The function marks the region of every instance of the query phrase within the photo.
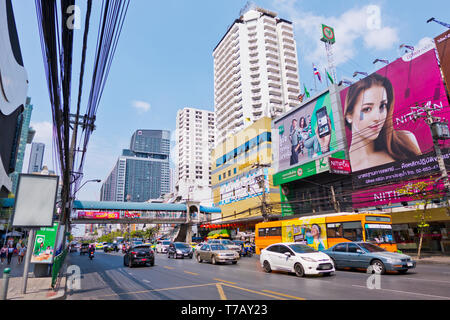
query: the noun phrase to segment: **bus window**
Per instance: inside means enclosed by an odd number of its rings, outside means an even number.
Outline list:
[[[267,235],[268,228],[260,228],[258,234],[259,237],[266,237]]]
[[[360,221],[356,221],[354,222],[344,222],[342,223],[343,231],[343,238],[347,239],[351,241],[362,241],[363,237],[362,226]]]
[[[365,224],[366,237],[366,241],[369,242],[378,243],[376,244],[385,243],[394,243],[392,229],[391,225],[379,224]]]
[[[273,227],[272,228],[268,228],[269,230],[268,232],[268,236],[280,236],[282,235],[281,228],[282,227]]]
[[[327,237],[330,238],[342,238],[343,236],[343,231],[342,224],[340,223],[330,223],[332,224],[327,224]]]

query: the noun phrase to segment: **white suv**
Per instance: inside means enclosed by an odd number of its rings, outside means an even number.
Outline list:
[[[264,271],[269,273],[273,270],[285,271],[290,272],[294,272],[297,276],[302,277],[306,275],[315,275],[319,274],[328,275],[335,271],[334,265],[330,257],[324,253],[315,250],[309,246],[297,243],[276,243],[262,250],[260,256],[260,262]]]
[[[169,240],[161,240],[157,242],[156,247],[155,249],[157,253],[167,253],[169,245],[170,245],[171,241]]]

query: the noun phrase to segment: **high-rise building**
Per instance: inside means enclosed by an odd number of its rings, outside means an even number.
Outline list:
[[[25,157],[26,145],[31,143],[34,137],[35,132],[30,126],[31,117],[33,109],[33,105],[31,103],[31,98],[27,97],[26,104],[25,104],[23,113],[19,117],[19,123],[21,123],[19,143],[17,151],[17,158],[16,162],[15,171],[11,174],[12,184],[12,193],[16,194],[17,187],[19,174],[22,173],[24,160]]]
[[[130,149],[125,149],[110,174],[102,185],[100,201],[139,202],[143,202],[152,199],[158,198],[162,195],[170,192],[170,172],[169,167],[170,145],[170,132],[165,130],[138,130],[133,135],[131,140]]]
[[[252,8],[246,12],[230,26],[226,33],[213,51],[214,65],[214,85],[216,125],[216,145],[222,142],[229,136],[243,129],[262,117],[274,117],[299,105],[300,85],[299,81],[296,43],[294,38],[292,22],[279,18],[277,14],[260,8]]]
[[[215,120],[214,112],[192,108],[185,108],[177,112],[176,127],[176,152],[177,162],[176,187],[175,185],[176,193],[184,199],[197,200],[206,204],[212,203],[211,186],[211,153],[214,147],[215,135]]]
[[[28,169],[28,173],[40,172],[42,170],[43,160],[45,149],[45,144],[43,143],[32,143]]]

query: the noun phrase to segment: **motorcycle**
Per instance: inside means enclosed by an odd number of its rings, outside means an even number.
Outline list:
[[[91,261],[94,257],[94,252],[90,251],[92,252],[89,252],[89,258]]]
[[[244,245],[241,250],[241,256],[243,256],[252,257],[253,253],[252,248],[250,246]]]

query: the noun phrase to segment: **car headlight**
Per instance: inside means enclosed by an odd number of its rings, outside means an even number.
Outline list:
[[[176,250],[177,255],[178,254],[182,254],[181,250]]]
[[[301,259],[302,259],[309,262],[318,262],[314,259],[309,257],[301,257]]]
[[[387,258],[386,258],[386,261],[391,264],[400,264],[403,262],[400,260],[393,259]]]

